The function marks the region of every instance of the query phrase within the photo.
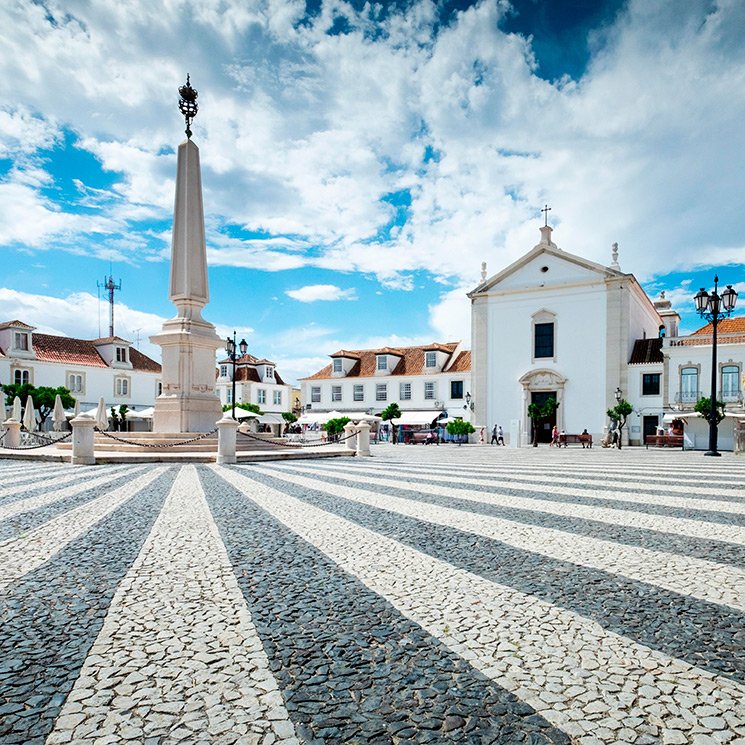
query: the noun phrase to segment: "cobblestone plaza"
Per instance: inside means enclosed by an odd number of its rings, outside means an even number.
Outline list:
[[[304,745],[430,743],[745,744],[745,460],[730,454],[716,460],[694,453],[624,450],[379,445],[372,458],[237,465],[131,465],[80,467],[0,461],[0,744],[88,743]]]

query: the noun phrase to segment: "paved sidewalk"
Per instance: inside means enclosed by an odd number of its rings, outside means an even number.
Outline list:
[[[727,455],[714,462],[699,453],[531,448],[378,445],[370,458],[216,466],[153,464],[82,467],[0,460],[0,744],[84,743],[295,745],[450,743],[528,743],[745,745],[745,459]]]

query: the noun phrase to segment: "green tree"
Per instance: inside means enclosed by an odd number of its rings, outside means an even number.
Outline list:
[[[391,429],[391,437],[393,444],[397,443],[396,427],[391,420],[400,418],[402,414],[397,404],[392,402],[380,415],[382,420],[388,422]]]
[[[606,412],[609,417],[618,423],[618,448],[621,449],[622,445],[622,432],[627,420],[628,415],[633,412],[633,406],[624,399],[620,399],[616,406]]]
[[[694,410],[708,421],[710,421],[711,409],[711,398],[701,398],[695,405]],[[724,418],[726,403],[718,400],[715,403],[715,414],[716,420],[715,424],[718,426]]]
[[[17,395],[25,406],[28,395],[31,395],[34,407],[38,413],[42,427],[46,419],[53,413],[56,395],[59,394],[64,408],[69,409],[75,407],[75,400],[68,389],[62,386],[55,388],[44,386],[37,388],[30,384],[19,385],[15,384],[1,386],[6,396],[6,405],[12,405],[14,399]]]
[[[446,428],[448,433],[452,436],[456,436],[463,437],[475,432],[475,429],[471,423],[460,419],[456,419],[453,421],[448,423]]]
[[[528,406],[528,415],[532,423],[532,443],[534,447],[538,447],[538,442],[537,438],[539,425],[542,420],[553,415],[560,405],[554,398],[549,398],[542,406],[532,403]]]
[[[330,439],[335,439],[343,430],[346,425],[351,421],[349,417],[340,417],[338,418],[329,420],[323,425],[323,429],[329,434]]]
[[[294,413],[290,412],[283,412],[282,415],[283,419],[288,423],[286,424],[292,424],[297,421],[297,417]]]

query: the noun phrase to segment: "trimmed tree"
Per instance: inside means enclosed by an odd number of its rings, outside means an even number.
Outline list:
[[[294,413],[290,412],[283,412],[281,415],[288,425],[292,424],[297,421],[297,417]]]
[[[542,406],[532,403],[528,407],[528,415],[532,423],[532,441],[533,447],[538,447],[538,443],[537,438],[539,425],[542,420],[551,416],[556,412],[560,404],[553,398],[549,398]]]
[[[694,410],[707,420],[705,421],[710,421],[711,413],[711,398],[701,398],[695,405]],[[725,417],[725,411],[726,403],[718,400],[715,403],[715,415],[716,419],[715,423],[717,427]]]
[[[338,418],[329,420],[323,425],[323,429],[328,433],[330,439],[336,439],[343,430],[346,425],[351,421],[349,417],[340,417]]]
[[[393,444],[397,444],[396,429],[391,420],[400,418],[402,414],[397,404],[392,402],[380,415],[382,420],[388,422],[391,429],[391,437]]]
[[[446,428],[448,433],[453,436],[463,437],[475,432],[475,429],[471,423],[460,419],[456,419],[453,421],[448,423]]]
[[[30,384],[19,385],[15,384],[2,385],[2,389],[6,396],[6,405],[12,405],[14,397],[18,396],[21,400],[24,407],[28,396],[31,395],[34,407],[39,415],[40,423],[42,427],[45,421],[53,412],[56,395],[59,394],[64,408],[69,409],[75,407],[75,400],[68,389],[62,386],[55,388],[43,386],[36,388]]]
[[[618,424],[618,448],[621,449],[622,445],[622,432],[627,420],[628,415],[633,412],[633,406],[624,399],[621,399],[614,408],[607,410],[607,416],[619,423]]]

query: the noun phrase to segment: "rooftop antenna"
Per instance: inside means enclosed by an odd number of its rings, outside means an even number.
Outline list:
[[[103,288],[108,291],[109,297],[109,337],[114,337],[114,292],[121,289],[121,279],[118,283],[114,283],[110,264],[110,271],[109,276],[105,277],[103,284],[97,282],[99,289]],[[100,334],[100,321],[99,323],[99,336]]]

